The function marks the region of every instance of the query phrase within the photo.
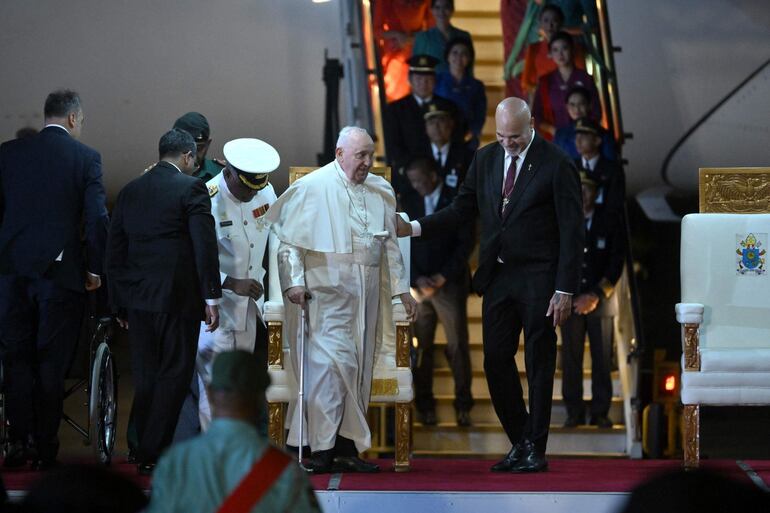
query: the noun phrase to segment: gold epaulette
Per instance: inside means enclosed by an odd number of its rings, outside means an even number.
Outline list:
[[[218,187],[219,186],[215,184],[212,184],[208,185],[208,190],[210,197],[214,197],[218,192],[219,191]]]

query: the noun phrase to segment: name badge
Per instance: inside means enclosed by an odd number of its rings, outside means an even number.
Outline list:
[[[231,226],[233,225],[233,221],[229,220],[225,220],[227,221],[222,221],[220,222],[220,226],[223,227]]]
[[[598,249],[602,250],[606,248],[606,239],[604,238],[597,238],[596,245],[597,249]]]
[[[446,176],[445,181],[446,185],[449,187],[456,188],[458,184],[458,177],[454,169],[453,169],[451,173]]]

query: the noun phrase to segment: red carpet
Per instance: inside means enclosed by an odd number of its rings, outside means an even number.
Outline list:
[[[339,485],[340,491],[402,491],[531,492],[628,492],[637,484],[659,473],[680,468],[682,463],[677,460],[580,459],[550,459],[548,472],[535,474],[497,474],[489,472],[492,460],[438,459],[415,459],[412,463],[412,470],[407,473],[397,473],[392,470],[392,460],[378,460],[384,471],[376,475],[344,474]],[[25,470],[2,470],[2,477],[9,491],[27,490],[41,474]],[[734,460],[702,460],[702,467],[720,472],[732,478],[746,482],[751,482],[749,477]],[[118,462],[112,465],[112,469],[128,477],[145,489],[150,488],[150,479],[136,474],[136,466]],[[764,481],[765,485],[770,486],[770,460],[745,460],[746,464]],[[320,475],[311,477],[314,489],[327,490],[332,475]]]
[[[392,471],[392,460],[382,460],[378,462],[385,471],[377,475],[344,474],[338,488],[342,491],[455,491],[478,492],[628,492],[636,485],[659,473],[680,468],[682,463],[677,460],[580,459],[550,459],[548,472],[533,474],[498,474],[489,472],[492,460],[414,459],[409,473],[396,473]],[[750,482],[748,477],[733,460],[711,460],[702,462],[702,466],[741,481]],[[766,484],[770,484],[770,461],[752,461],[751,466],[764,480]],[[313,486],[319,490],[327,489],[330,475],[312,476]]]
[[[8,491],[28,490],[32,485],[42,474],[25,469],[2,469],[2,478]],[[136,483],[143,489],[149,489],[151,478],[144,476],[138,476],[135,464],[129,464],[121,461],[119,462],[114,462],[109,468],[127,477]],[[65,463],[76,463],[93,464],[93,460],[85,460],[81,461],[68,461]]]

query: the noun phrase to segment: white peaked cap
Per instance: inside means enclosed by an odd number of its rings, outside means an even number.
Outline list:
[[[252,174],[267,174],[277,169],[280,163],[280,157],[276,149],[269,144],[261,140],[254,138],[242,138],[228,141],[224,146],[223,151],[226,161],[239,171]]]

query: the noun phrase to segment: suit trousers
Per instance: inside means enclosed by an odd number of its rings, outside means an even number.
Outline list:
[[[612,366],[614,317],[610,316],[599,316],[592,313],[587,315],[572,315],[561,328],[562,338],[562,369],[563,373],[562,392],[568,414],[582,420],[585,415],[585,405],[583,399],[583,362],[586,333],[588,334],[591,359],[591,383],[592,395],[590,410],[591,416],[607,416],[610,408],[612,392],[611,370]]]
[[[30,436],[34,438],[41,460],[55,460],[58,450],[58,430],[62,414],[65,378],[75,352],[83,318],[84,294],[62,288],[46,277],[33,278],[8,275],[0,277],[0,359],[3,365],[9,427],[11,441],[27,441]]]
[[[171,444],[181,408],[192,382],[200,321],[197,316],[186,316],[176,313],[160,313],[129,309],[128,316],[131,351],[131,365],[135,388],[134,401],[132,407],[138,443],[136,454],[137,461],[141,463],[155,463],[165,448]]]
[[[484,356],[484,366],[491,398],[497,415],[511,443],[515,444],[525,439],[533,442],[540,455],[545,453],[550,423],[557,349],[556,336],[551,317],[545,317],[552,293],[539,298],[519,297],[510,292],[510,283],[513,278],[504,264],[497,264],[490,285],[483,296],[482,313]],[[522,329],[525,338],[524,357],[528,388],[529,412],[525,402],[518,369],[515,358]]]
[[[471,390],[472,377],[469,350],[469,339],[467,321],[467,301],[469,290],[469,279],[465,275],[460,281],[449,281],[430,298],[423,298],[418,305],[418,316],[412,327],[418,340],[419,354],[414,371],[415,397],[415,404],[418,410],[423,411],[435,409],[435,400],[433,392],[434,350],[435,333],[438,320],[443,325],[447,340],[445,354],[453,375],[455,397],[454,404],[455,410],[470,410],[473,405]]]

